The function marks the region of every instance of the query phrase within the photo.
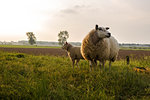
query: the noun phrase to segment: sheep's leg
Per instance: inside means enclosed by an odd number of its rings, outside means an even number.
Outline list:
[[[95,60],[90,60],[90,67],[91,71],[93,66],[95,71],[96,67],[96,63]]]
[[[97,65],[97,61],[95,59],[94,61],[95,65]]]
[[[94,67],[94,70],[96,70],[97,62],[96,60],[92,60],[91,63],[91,67]]]
[[[92,71],[92,61],[91,60],[89,61],[90,65],[90,71]]]
[[[95,60],[93,60],[94,71],[95,70],[96,70],[97,61]]]
[[[102,61],[102,65],[104,69],[105,72],[105,61]]]
[[[100,61],[99,62],[100,70],[102,66],[102,65]]]
[[[111,69],[111,61],[109,61],[109,72]]]
[[[92,61],[89,61],[90,66],[90,70],[92,70]]]

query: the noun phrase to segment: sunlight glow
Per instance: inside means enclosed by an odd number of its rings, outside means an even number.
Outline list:
[[[60,7],[59,1],[57,0],[4,0],[0,1],[0,10],[1,14],[0,19],[0,35],[3,36],[8,35],[6,36],[13,34],[15,37],[15,35],[24,34],[29,31],[33,31],[33,32],[41,29],[42,27],[42,22],[48,20],[46,19],[50,19],[50,16],[46,16],[46,13],[50,13],[49,14],[53,13],[53,11]]]

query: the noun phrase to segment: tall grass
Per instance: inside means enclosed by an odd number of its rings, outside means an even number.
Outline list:
[[[76,67],[73,70],[70,60],[66,57],[44,56],[36,56],[18,53],[12,53],[0,52],[0,99],[26,99],[45,100],[49,99],[50,100],[60,100],[64,99],[71,100],[73,99],[90,100],[94,99],[105,100],[136,99],[150,99],[150,76],[144,73],[138,73],[133,70],[133,67],[138,66],[146,67],[150,66],[149,58],[145,60],[135,61],[131,61],[131,63],[128,67],[125,63],[125,61],[117,61],[113,64],[110,72],[107,65],[105,71],[98,68],[94,71],[89,71],[88,61],[81,61],[79,65],[80,69]]]

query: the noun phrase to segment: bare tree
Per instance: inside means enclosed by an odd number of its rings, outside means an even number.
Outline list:
[[[31,44],[32,45],[36,43],[36,38],[34,34],[32,33],[34,32],[27,32],[26,35],[28,36],[29,42],[28,40],[29,44]]]
[[[69,35],[67,31],[60,31],[60,33],[58,33],[58,39],[59,45],[63,45],[67,40],[69,37]]]

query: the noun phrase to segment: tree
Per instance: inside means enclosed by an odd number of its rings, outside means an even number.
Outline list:
[[[63,45],[67,40],[69,37],[69,35],[67,31],[60,31],[60,33],[58,33],[58,39],[59,45]]]
[[[34,34],[32,33],[34,32],[27,32],[26,35],[28,36],[29,42],[28,40],[29,44],[31,44],[32,45],[36,43],[36,38]]]

